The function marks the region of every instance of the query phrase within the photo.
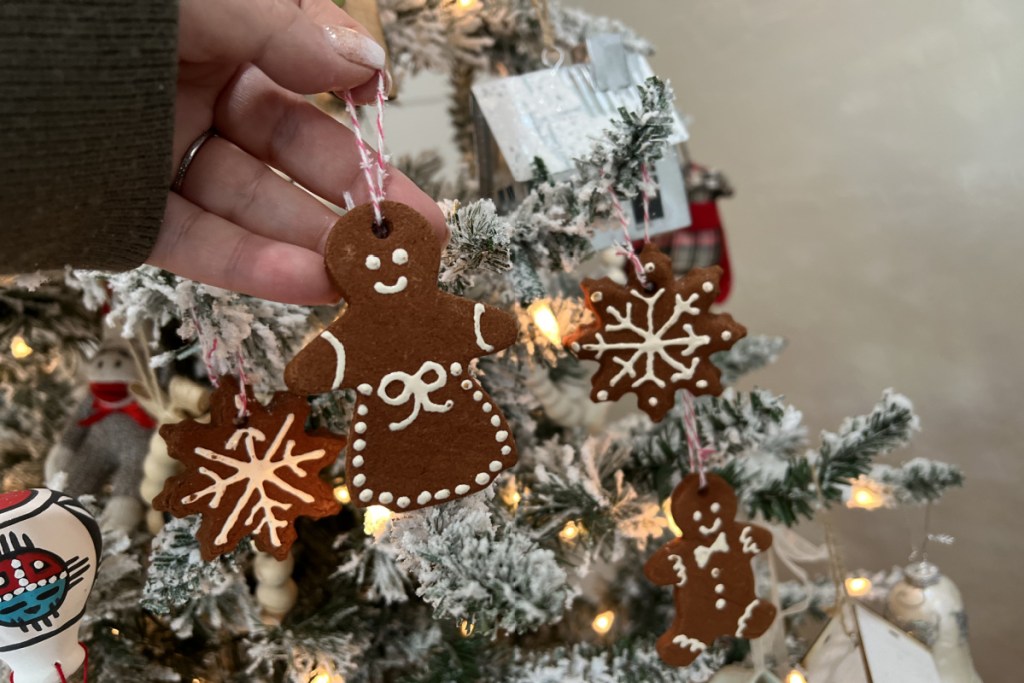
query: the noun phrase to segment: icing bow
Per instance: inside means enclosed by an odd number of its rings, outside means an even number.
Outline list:
[[[444,387],[447,381],[447,374],[443,366],[433,361],[426,361],[414,375],[399,371],[391,372],[382,378],[377,394],[387,405],[400,406],[412,399],[414,403],[411,413],[402,421],[389,423],[390,431],[398,431],[404,429],[418,417],[421,409],[430,412],[441,413],[449,411],[455,403],[450,399],[443,404],[434,403],[429,394]],[[387,390],[394,383],[400,384],[401,390],[397,396],[390,395]],[[428,373],[434,373],[435,377],[431,381],[426,380]]]
[[[725,533],[721,532],[711,546],[699,546],[694,551],[695,560],[699,568],[703,569],[708,563],[712,554],[716,552],[728,552],[729,549]]]
[[[86,427],[98,423],[108,416],[115,413],[122,413],[128,416],[145,429],[154,429],[155,421],[129,394],[127,383],[90,383],[90,390],[93,396],[93,402],[90,414],[78,422],[79,426]]]

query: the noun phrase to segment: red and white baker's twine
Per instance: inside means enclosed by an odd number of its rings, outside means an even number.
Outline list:
[[[384,126],[384,109],[387,98],[386,78],[383,71],[379,71],[376,100],[377,112],[376,116],[377,148],[375,152],[364,141],[357,108],[350,91],[345,91],[343,98],[355,132],[356,143],[369,192],[369,196],[377,225],[384,225],[381,204],[385,198],[385,182],[387,175],[387,162],[384,146],[385,135]]]
[[[706,464],[711,455],[715,453],[714,449],[701,445],[697,423],[694,403],[692,394],[684,389],[682,393],[683,418],[689,454],[690,472],[697,472],[699,476],[700,488],[704,488],[707,483],[705,471]]]
[[[219,344],[219,338],[215,337],[208,339],[199,321],[199,317],[193,308],[192,315],[196,329],[198,341],[201,349],[203,361],[211,384],[215,387],[219,387],[219,377],[214,365],[213,357]],[[243,420],[249,416],[247,386],[247,376],[244,369],[244,360],[241,352],[236,352],[236,371],[239,381],[239,393],[237,402],[239,407],[238,420]]]
[[[649,286],[648,280],[642,264],[633,246],[633,239],[629,231],[629,222],[624,211],[620,199],[610,183],[608,189],[609,197],[612,204],[613,213],[622,228],[625,241],[619,248],[618,253],[624,256],[632,263],[638,280],[645,288]],[[647,165],[644,162],[641,166],[642,180],[641,194],[643,206],[644,240],[645,244],[650,243],[650,199],[646,188],[653,184]]]

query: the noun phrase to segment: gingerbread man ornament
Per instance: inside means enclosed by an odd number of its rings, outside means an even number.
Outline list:
[[[672,495],[672,516],[683,534],[658,550],[645,564],[645,576],[656,585],[673,586],[676,615],[669,629],[657,640],[656,647],[662,659],[669,665],[683,667],[691,663],[720,636],[755,638],[765,633],[774,620],[776,609],[772,604],[756,597],[751,557],[765,551],[772,543],[771,533],[764,528],[735,520],[737,501],[735,493],[725,480],[715,474],[706,474],[707,486],[701,490],[698,474],[690,474],[678,485]]]
[[[426,220],[414,210],[396,202],[383,202],[384,226],[376,226],[371,206],[356,207],[337,222],[328,237],[324,256],[328,274],[348,303],[346,310],[287,365],[284,379],[293,393],[316,394],[342,388],[355,388],[357,396],[346,461],[348,483],[354,499],[360,505],[381,504],[394,511],[407,511],[469,495],[488,486],[500,472],[516,464],[517,453],[509,425],[498,407],[470,372],[470,360],[509,347],[517,337],[516,317],[501,310],[439,291],[436,284],[442,248]]]

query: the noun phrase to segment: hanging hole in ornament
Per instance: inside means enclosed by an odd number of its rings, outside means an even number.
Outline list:
[[[380,223],[374,221],[371,227],[371,229],[375,237],[379,239],[386,239],[391,234],[392,228],[390,221],[385,217]]]
[[[562,50],[556,47],[547,47],[542,50],[541,57],[542,64],[547,68],[557,70],[564,64],[564,54]]]

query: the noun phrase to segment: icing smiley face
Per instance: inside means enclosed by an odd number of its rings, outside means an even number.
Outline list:
[[[421,296],[423,292],[434,286],[440,262],[440,246],[429,223],[415,211],[399,204],[386,202],[384,230],[374,230],[356,216],[361,216],[363,207],[357,208],[341,219],[328,237],[325,260],[329,276],[347,301],[365,301],[383,305]]]
[[[673,519],[683,532],[684,537],[696,540],[702,539],[713,540],[726,524],[735,518],[737,510],[737,503],[734,491],[724,480],[718,477],[708,477],[707,486],[704,490],[699,490],[699,478],[687,478],[680,486],[681,490],[674,494],[672,509]]]

